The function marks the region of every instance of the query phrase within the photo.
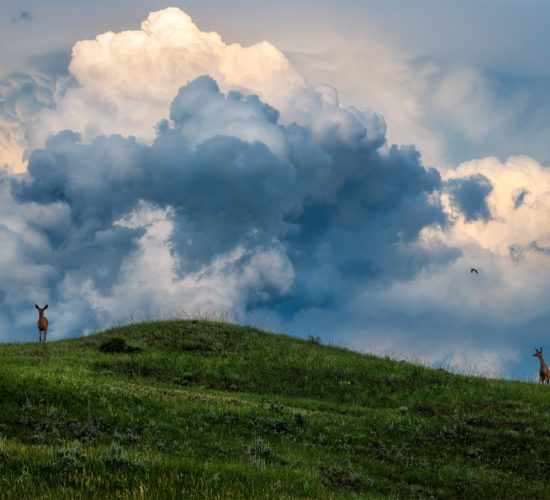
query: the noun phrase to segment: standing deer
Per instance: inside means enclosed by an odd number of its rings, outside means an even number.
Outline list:
[[[34,308],[38,309],[39,315],[38,323],[37,324],[39,332],[40,338],[40,342],[42,342],[42,332],[44,332],[44,342],[46,342],[46,335],[48,327],[48,321],[47,319],[44,315],[44,311],[48,308],[48,304],[45,305],[44,308],[40,308],[36,303]]]
[[[542,351],[542,346],[539,351],[535,348],[536,353],[532,356],[539,358],[540,362],[539,377],[539,382],[549,384],[550,380],[550,370],[543,360]]]

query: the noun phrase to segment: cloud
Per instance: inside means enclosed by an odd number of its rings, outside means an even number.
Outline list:
[[[417,25],[432,18],[433,12],[423,16],[416,11],[403,30],[394,28],[401,21],[392,16],[381,19],[374,14],[365,17],[365,21],[372,24],[370,31],[362,21],[356,35],[348,31],[340,34],[334,29],[326,39],[302,37],[299,50],[287,53],[289,58],[310,80],[327,82],[337,87],[342,101],[369,108],[383,115],[388,126],[387,141],[403,144],[413,143],[422,154],[425,164],[445,171],[469,159],[497,155],[502,160],[520,154],[529,154],[546,164],[550,162],[546,118],[550,104],[546,92],[548,76],[540,74],[540,65],[528,63],[530,69],[518,69],[527,61],[523,54],[536,52],[517,49],[523,44],[531,43],[533,38],[516,30],[514,38],[498,33],[500,53],[487,54],[487,48],[497,40],[487,36],[486,25],[476,36],[475,29],[469,42],[479,49],[464,56],[464,40],[455,39],[452,47],[448,47],[442,52],[441,37],[429,37],[423,42],[419,41]],[[425,26],[425,33],[448,27],[447,19],[440,19],[441,25]],[[510,50],[519,52],[511,65]],[[502,54],[507,53],[506,65],[499,64]],[[412,29],[416,32],[403,39],[403,34]],[[507,25],[504,21],[498,25],[497,31]],[[506,51],[502,43],[511,45]],[[460,25],[453,22],[453,29]],[[473,28],[468,20],[468,29]]]
[[[0,166],[10,168],[16,171],[25,170],[26,164],[24,157],[28,144],[26,136],[28,125],[43,109],[54,106],[54,83],[50,78],[40,75],[33,76],[24,74],[12,74],[0,82]]]
[[[34,20],[34,16],[33,16],[31,11],[25,10],[21,10],[18,15],[12,17],[10,22],[12,23],[27,22]]]
[[[482,179],[485,193],[483,204],[491,215],[490,219],[468,217],[466,214],[457,213],[458,219],[453,226],[453,233],[456,238],[468,238],[481,248],[497,255],[509,255],[510,246],[515,245],[525,246],[537,241],[545,247],[550,235],[546,232],[545,213],[550,207],[547,201],[550,190],[550,170],[531,158],[524,156],[510,157],[505,163],[493,157],[465,162],[456,169],[447,173],[443,177],[444,183],[461,183],[460,179]],[[452,203],[443,195],[443,202],[452,213]]]
[[[446,187],[450,195],[450,199],[464,215],[466,221],[481,219],[487,222],[491,217],[486,198],[492,190],[493,186],[487,178],[481,174],[477,174],[466,178],[459,178],[451,179],[447,182]],[[516,198],[515,205],[519,202]]]
[[[139,29],[119,33],[107,32],[99,35],[93,40],[78,41],[73,48],[69,71],[78,86],[65,89],[57,97],[56,110],[45,111],[28,133],[32,148],[42,147],[49,136],[67,128],[80,133],[87,142],[102,134],[133,135],[141,141],[148,143],[154,140],[156,123],[167,117],[170,104],[181,86],[203,75],[211,75],[224,92],[235,90],[259,95],[262,100],[279,107],[295,89],[307,86],[304,79],[292,68],[284,55],[268,42],[263,42],[247,47],[236,44],[225,44],[217,33],[201,32],[187,14],[176,7],[150,13]]]
[[[424,168],[414,147],[385,147],[383,122],[353,109],[337,109],[327,115],[328,104],[320,97],[307,106],[308,117],[318,111],[317,128],[281,123],[278,111],[255,96],[221,91],[213,78],[202,76],[182,87],[171,103],[169,119],[159,122],[156,139],[149,145],[121,135],[99,136],[89,143],[74,131],[63,131],[46,140],[45,147],[31,152],[27,174],[6,178],[15,212],[10,215],[30,238],[13,256],[28,256],[31,266],[20,263],[23,268],[44,270],[43,287],[51,303],[76,304],[80,320],[67,312],[56,322],[65,336],[115,320],[122,310],[152,312],[164,302],[167,309],[194,312],[201,308],[229,310],[245,319],[248,311],[271,304],[288,320],[303,308],[322,304],[335,309],[365,286],[411,279],[425,267],[457,258],[455,252],[422,247],[416,242],[425,227],[446,224],[442,208],[430,198],[442,183],[437,171]],[[32,300],[40,301],[36,291]]]

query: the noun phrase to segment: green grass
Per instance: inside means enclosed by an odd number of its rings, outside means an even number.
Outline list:
[[[179,320],[133,324],[83,338],[46,343],[8,344],[0,346],[0,498],[13,498],[407,498],[550,498],[550,388],[534,384],[464,376],[358,353],[303,340],[224,323]]]

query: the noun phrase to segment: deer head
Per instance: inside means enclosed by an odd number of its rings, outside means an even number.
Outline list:
[[[39,311],[39,315],[43,315],[44,311],[48,308],[48,304],[47,304],[42,308],[41,308],[36,304],[35,303],[35,308]]]
[[[540,349],[540,350],[536,348],[535,349],[535,354],[531,355],[534,357],[539,357],[539,359],[542,355],[542,350],[543,350],[541,346]]]

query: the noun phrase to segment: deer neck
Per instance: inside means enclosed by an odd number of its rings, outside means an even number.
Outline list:
[[[539,357],[541,368],[547,368],[547,366],[544,361],[542,355],[539,356]]]

